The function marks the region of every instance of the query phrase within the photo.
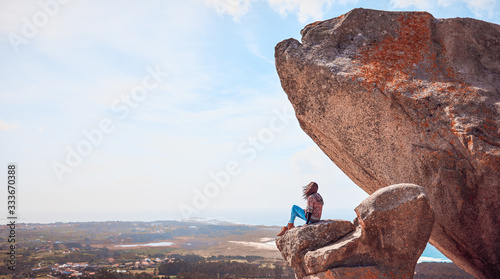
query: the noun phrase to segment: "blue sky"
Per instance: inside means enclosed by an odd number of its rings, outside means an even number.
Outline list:
[[[0,123],[2,180],[6,181],[7,164],[14,162],[18,165],[18,216],[22,222],[180,219],[192,217],[216,218],[256,224],[279,225],[286,222],[291,204],[302,205],[301,186],[316,180],[326,201],[324,218],[354,219],[354,209],[367,195],[355,185],[332,163],[300,128],[285,94],[281,88],[274,64],[274,47],[279,41],[292,37],[300,39],[299,31],[309,22],[335,17],[357,7],[391,10],[427,10],[437,17],[472,17],[500,24],[500,5],[497,0],[426,1],[410,0],[375,1],[281,0],[256,1],[244,0],[114,1],[52,0],[28,1],[0,0]],[[1,198],[0,205],[6,209],[6,198]]]

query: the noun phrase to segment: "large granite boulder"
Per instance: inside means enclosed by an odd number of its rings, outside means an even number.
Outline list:
[[[308,25],[301,31],[302,43],[291,38],[279,43],[275,50],[277,70],[283,87],[295,109],[301,127],[337,165],[360,187],[370,194],[385,186],[400,183],[414,183],[426,188],[436,219],[430,242],[459,266],[478,278],[495,278],[500,272],[500,26],[473,19],[435,19],[432,15],[422,12],[391,12],[356,9],[337,18]]]
[[[329,221],[294,229],[277,239],[276,243],[283,256],[295,271],[297,278],[412,278],[417,261],[425,248],[431,233],[434,221],[434,216],[429,201],[422,187],[410,184],[400,184],[382,188],[363,201],[355,210],[357,215],[355,222],[356,226],[347,221]]]

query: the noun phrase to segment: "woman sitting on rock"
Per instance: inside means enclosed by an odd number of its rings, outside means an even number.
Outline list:
[[[312,182],[303,188],[303,196],[306,201],[307,199],[307,206],[305,210],[300,207],[294,204],[291,211],[291,216],[287,226],[284,226],[277,236],[281,236],[285,234],[286,231],[294,227],[294,223],[296,216],[306,221],[306,225],[312,223],[319,222],[321,218],[322,210],[324,202],[321,196],[318,192],[318,186],[316,182]]]

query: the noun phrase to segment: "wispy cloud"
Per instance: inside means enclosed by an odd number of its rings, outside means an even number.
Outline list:
[[[390,3],[393,8],[399,9],[416,8],[420,10],[426,10],[431,11],[436,9],[445,8],[450,8],[452,5],[456,7],[462,5],[463,5],[476,17],[484,19],[491,19],[499,15],[499,13],[496,8],[498,5],[498,0],[458,0],[454,1],[450,0],[440,0],[436,1],[424,0],[391,0]]]
[[[333,0],[267,0],[270,7],[284,17],[288,16],[290,14],[296,14],[300,23],[303,24],[309,21],[318,20],[322,20],[326,11],[330,9],[333,4],[345,5],[349,3],[356,3],[358,0],[341,0],[337,1]],[[248,12],[253,2],[257,0],[204,0],[205,4],[212,7],[220,14],[227,14],[233,17],[237,21]]]
[[[4,130],[2,131],[17,129],[18,127],[18,125],[14,123],[13,124],[9,124],[4,122],[1,120],[0,121],[0,130]]]
[[[465,3],[467,7],[471,10],[474,15],[481,18],[492,18],[499,15],[500,13],[497,8],[499,4],[497,0],[460,0]]]
[[[397,8],[408,8],[412,7],[416,8],[420,10],[427,10],[431,8],[434,2],[430,0],[391,0],[390,2],[392,7]]]
[[[270,6],[275,10],[282,16],[286,16],[291,13],[298,15],[298,19],[301,23],[305,23],[312,20],[319,20],[323,19],[324,11],[329,9],[335,1],[331,0],[268,0]]]
[[[257,0],[204,0],[205,4],[214,8],[218,14],[227,14],[233,17],[234,21],[238,21],[240,17],[246,14],[252,2],[254,2]]]
[[[302,24],[317,20],[323,20],[325,15],[334,5],[341,6],[351,5],[360,2],[357,0],[260,0],[267,2],[269,6],[283,17],[287,17],[291,14],[296,15],[298,20]],[[462,6],[467,10],[474,16],[483,19],[493,19],[499,16],[497,9],[498,5],[498,0],[459,0],[455,1],[449,0],[440,0],[436,1],[426,0],[390,0],[388,5],[394,9],[404,9],[415,8],[419,10],[434,11],[445,8],[450,8],[453,4],[454,8]],[[259,0],[204,0],[205,4],[215,9],[218,14],[226,14],[232,16],[235,21],[239,21],[251,8],[253,3]]]
[[[251,53],[257,57],[262,59],[267,62],[273,65],[274,65],[274,61],[263,55],[260,50],[259,45],[252,43],[251,43],[247,45]]]

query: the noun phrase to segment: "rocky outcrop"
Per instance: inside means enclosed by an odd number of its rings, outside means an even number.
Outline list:
[[[342,220],[323,220],[323,221],[310,225],[294,228],[286,232],[283,236],[276,239],[276,244],[286,262],[292,267],[298,278],[302,278],[306,274],[303,265],[303,259],[305,254],[310,251],[323,247],[336,241],[350,232],[354,231],[355,227],[351,222]]]
[[[288,232],[282,237],[277,239],[276,243],[283,256],[295,271],[298,278],[412,278],[417,260],[425,248],[433,227],[434,217],[429,201],[422,187],[410,184],[400,184],[383,188],[377,191],[365,200],[355,209],[357,216],[355,223],[358,227],[347,221],[326,221],[316,224],[294,229]]]
[[[425,12],[389,12],[361,9],[356,9],[337,18],[308,25],[301,31],[303,43],[290,39],[279,43],[275,50],[277,70],[283,87],[295,109],[296,115],[302,128],[336,164],[360,187],[370,194],[385,186],[404,182],[424,186],[436,216],[430,242],[459,266],[478,278],[494,278],[500,271],[500,26],[473,19],[437,19]]]

